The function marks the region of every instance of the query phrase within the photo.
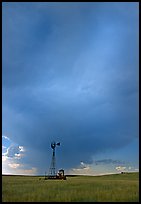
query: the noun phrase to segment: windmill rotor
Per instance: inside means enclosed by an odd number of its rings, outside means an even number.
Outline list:
[[[56,146],[60,146],[60,142],[56,143],[53,141],[51,144],[51,148],[54,149],[55,149]]]

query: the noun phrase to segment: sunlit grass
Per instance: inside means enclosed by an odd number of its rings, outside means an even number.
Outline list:
[[[17,176],[2,176],[2,201],[13,202],[55,202],[104,202],[139,202],[139,173],[131,173],[129,174],[116,175],[100,176],[85,176],[67,177],[67,180],[44,180],[44,177]]]

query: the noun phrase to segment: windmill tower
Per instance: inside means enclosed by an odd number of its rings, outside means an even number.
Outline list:
[[[56,177],[57,174],[56,169],[56,165],[55,150],[56,146],[60,146],[60,141],[59,143],[55,143],[54,140],[51,144],[51,147],[53,151],[52,154],[52,158],[50,167],[49,171],[49,175],[48,178],[51,178]]]

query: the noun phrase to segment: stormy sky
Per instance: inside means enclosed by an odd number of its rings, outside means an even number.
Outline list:
[[[138,158],[139,132],[139,41],[139,6],[137,2],[99,2],[79,2],[81,3],[63,2],[3,2],[2,5],[2,143],[3,173],[20,174],[43,174],[48,170],[51,161],[52,151],[50,144],[53,140],[62,144],[56,147],[56,164],[57,168],[63,168],[69,173],[87,173],[92,174],[116,172],[122,170],[134,171],[138,170],[139,156]]]

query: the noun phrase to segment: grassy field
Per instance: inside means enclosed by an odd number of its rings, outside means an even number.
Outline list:
[[[44,180],[44,177],[32,176],[2,176],[2,201],[5,202],[65,202],[123,202],[139,202],[139,173],[128,173],[126,174],[121,174],[101,176],[81,176],[67,177],[67,180]]]

